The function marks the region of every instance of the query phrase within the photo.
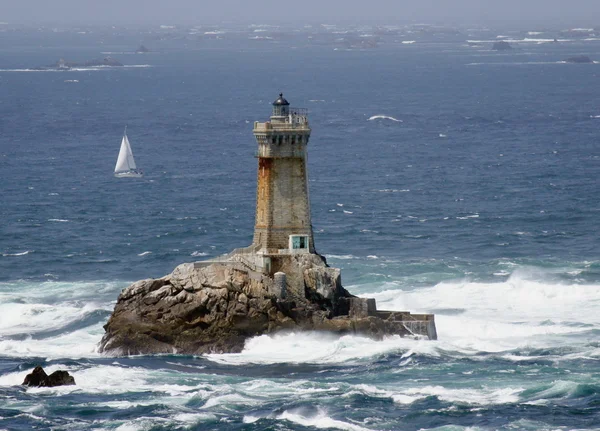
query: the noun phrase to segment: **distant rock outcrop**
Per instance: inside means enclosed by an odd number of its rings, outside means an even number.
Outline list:
[[[106,66],[111,67],[120,67],[124,66],[124,64],[113,58],[109,56],[103,58],[90,60],[83,62],[77,62],[67,61],[61,58],[55,64],[48,66],[36,68],[42,70],[51,70],[55,69],[60,70],[68,70],[73,68],[90,67]]]
[[[170,274],[162,278],[141,280],[124,289],[108,322],[104,327],[106,332],[100,343],[99,351],[118,355],[167,353],[198,354],[214,352],[238,352],[243,349],[245,340],[251,337],[283,330],[307,330],[328,331],[340,334],[363,334],[377,338],[390,334],[409,335],[423,335],[436,339],[433,315],[412,315],[407,312],[376,311],[375,299],[357,298],[341,286],[340,270],[328,267],[321,256],[307,253],[287,256],[276,273],[271,276],[253,270],[241,260],[189,263],[180,265]]]
[[[51,387],[67,385],[75,385],[75,379],[66,371],[58,370],[49,375],[48,376],[41,366],[36,366],[32,372],[26,376],[22,384],[26,386],[47,387]]]
[[[504,41],[497,41],[499,42],[495,42],[492,47],[492,50],[501,51],[510,50],[513,48],[512,47],[508,42]]]
[[[137,48],[136,53],[146,53],[150,52],[150,50],[142,44]]]
[[[583,55],[579,55],[577,56],[573,56],[566,59],[565,60],[566,62],[571,63],[593,63],[593,62],[590,57]]]

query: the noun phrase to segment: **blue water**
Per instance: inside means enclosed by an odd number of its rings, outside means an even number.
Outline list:
[[[600,109],[599,64],[564,64],[561,59],[583,53],[600,60],[600,42],[592,40],[553,44],[522,43],[511,53],[499,53],[454,40],[405,44],[389,42],[371,50],[334,50],[332,46],[301,43],[155,42],[159,52],[142,55],[128,54],[137,40],[100,42],[56,37],[44,42],[13,36],[0,40],[0,429],[236,430],[291,429],[395,430],[600,429],[600,256],[598,178],[600,171]],[[355,294],[376,298],[380,308],[435,313],[440,340],[336,338],[323,334],[284,334],[250,340],[241,355],[105,357],[95,351],[119,292],[134,280],[165,275],[180,263],[216,256],[252,242],[256,165],[252,122],[265,120],[279,90],[296,106],[309,108],[312,133],[309,149],[310,193],[316,248],[341,270],[345,287]],[[35,365],[70,371],[78,383],[76,387],[24,389],[18,385]],[[128,67],[57,72],[29,70],[64,58],[80,61],[96,57],[110,51]],[[138,165],[146,172],[143,179],[114,179],[112,174],[125,124]]]

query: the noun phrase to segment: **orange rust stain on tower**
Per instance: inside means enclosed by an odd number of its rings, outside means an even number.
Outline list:
[[[257,189],[256,220],[256,227],[262,228],[266,228],[270,223],[267,218],[270,214],[269,205],[271,201],[271,176],[272,160],[267,158],[259,158]]]

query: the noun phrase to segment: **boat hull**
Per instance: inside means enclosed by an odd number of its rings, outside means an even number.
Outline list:
[[[143,173],[138,171],[130,171],[126,172],[117,172],[113,175],[117,178],[139,178],[143,177]]]

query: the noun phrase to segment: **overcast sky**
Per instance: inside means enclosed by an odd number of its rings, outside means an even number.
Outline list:
[[[15,24],[48,23],[52,22],[80,24],[114,23],[119,24],[173,24],[210,23],[224,21],[244,23],[304,22],[323,23],[375,22],[388,23],[433,22],[453,24],[490,24],[586,26],[600,25],[600,0],[383,0],[0,0],[0,21]]]

